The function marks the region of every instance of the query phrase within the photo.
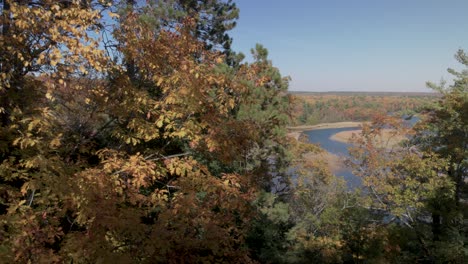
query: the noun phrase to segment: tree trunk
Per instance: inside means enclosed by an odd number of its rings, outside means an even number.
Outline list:
[[[433,241],[440,241],[441,229],[441,215],[438,213],[432,213],[432,225]]]

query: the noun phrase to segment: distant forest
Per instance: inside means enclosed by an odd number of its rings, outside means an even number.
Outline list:
[[[349,121],[370,121],[377,115],[393,114],[396,115],[411,115],[422,111],[438,100],[441,94],[433,93],[403,93],[381,92],[293,92],[293,116],[291,125],[313,125],[323,123]]]

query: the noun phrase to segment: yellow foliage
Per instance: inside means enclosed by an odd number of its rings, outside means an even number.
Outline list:
[[[243,103],[248,104],[258,73],[268,69],[269,65],[258,66],[244,65],[230,73],[225,72],[224,55],[217,51],[209,49],[193,35],[194,22],[191,18],[172,30],[150,30],[136,12],[121,16],[113,12],[108,15],[120,19],[114,38],[120,43],[117,52],[138,69],[138,74],[132,76],[130,68],[106,56],[91,30],[100,29],[101,13],[87,1],[69,1],[68,5],[45,0],[39,6],[23,1],[11,1],[9,33],[2,37],[1,54],[12,54],[2,60],[0,94],[8,94],[3,112],[9,113],[0,130],[8,136],[0,139],[1,172],[0,193],[6,196],[9,215],[0,215],[0,242],[0,250],[6,249],[15,262],[39,262],[45,259],[55,262],[81,261],[98,262],[109,258],[137,260],[158,258],[175,262],[186,262],[196,257],[206,261],[212,260],[250,262],[242,243],[252,217],[251,203],[260,181],[255,173],[244,168],[234,170],[226,168],[242,161],[266,139],[265,135],[281,124],[278,120],[239,120],[235,114]],[[221,163],[219,171],[211,168],[210,160]],[[267,137],[277,145],[280,140],[276,135]],[[256,173],[264,175],[269,173],[258,166]],[[203,252],[210,252],[210,256],[204,259]],[[60,248],[51,252],[49,245]]]

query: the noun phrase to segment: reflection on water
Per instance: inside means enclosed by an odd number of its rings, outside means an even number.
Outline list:
[[[349,157],[348,148],[351,144],[348,144],[336,141],[330,140],[331,136],[339,132],[345,131],[349,131],[359,129],[359,127],[348,127],[346,128],[338,128],[320,129],[308,131],[303,132],[307,135],[310,142],[316,144],[320,145],[323,149],[344,159]],[[334,172],[338,176],[342,177],[346,180],[348,188],[353,189],[361,186],[361,179],[353,174],[350,168]]]

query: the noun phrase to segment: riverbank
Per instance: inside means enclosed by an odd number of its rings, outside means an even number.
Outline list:
[[[306,131],[322,129],[340,128],[355,127],[360,127],[366,122],[360,122],[348,121],[346,122],[324,123],[319,124],[315,125],[305,125],[301,126],[287,127],[289,131],[288,136],[293,137],[291,138],[299,139],[300,136],[302,132]]]
[[[364,122],[347,121],[347,122],[326,123],[323,123],[315,125],[305,125],[301,126],[287,127],[288,130],[296,132],[300,131],[304,131],[320,129],[338,128],[353,127],[361,127]]]
[[[376,139],[377,146],[388,147],[393,147],[397,145],[406,138],[404,135],[398,134],[395,130],[389,129],[382,129],[382,133],[374,139]],[[336,141],[349,144],[352,138],[361,136],[361,129],[356,130],[344,131],[334,134],[330,138],[330,140]]]
[[[350,143],[351,138],[355,137],[359,137],[361,135],[361,131],[363,130],[358,129],[357,130],[345,131],[339,132],[331,136],[330,139],[331,140],[343,143]]]

